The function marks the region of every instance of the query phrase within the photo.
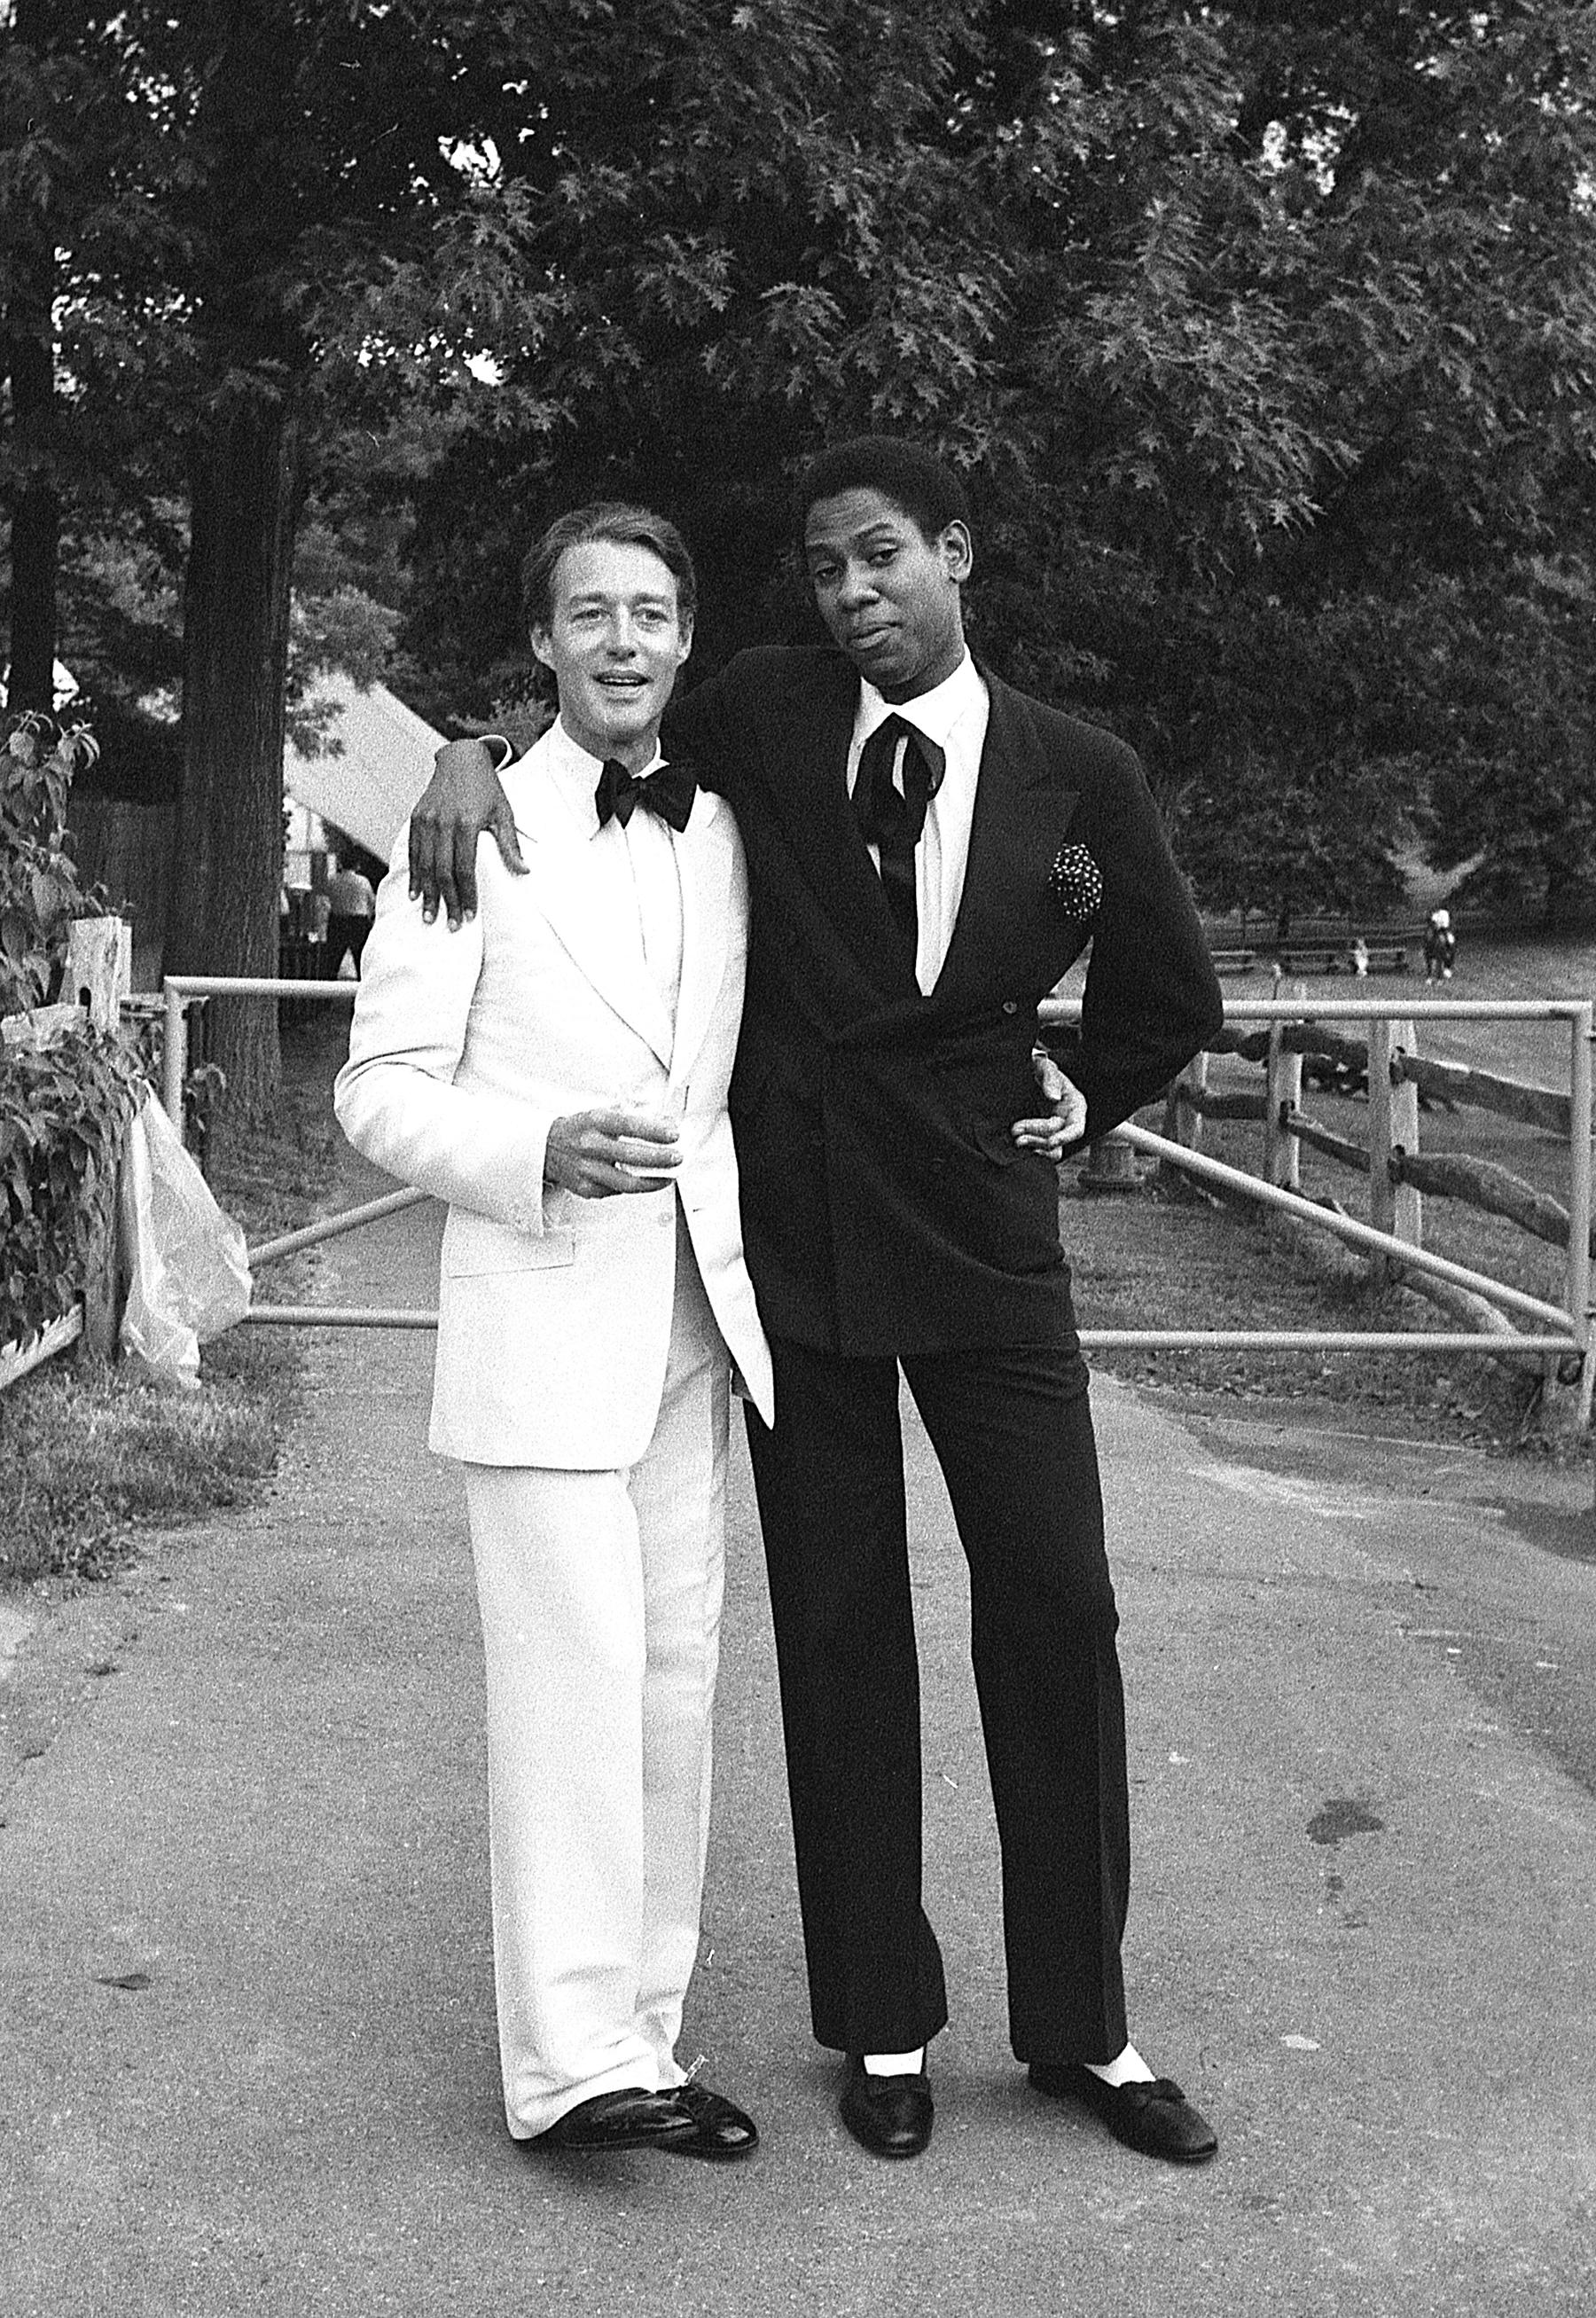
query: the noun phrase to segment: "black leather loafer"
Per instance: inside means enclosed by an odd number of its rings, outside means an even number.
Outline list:
[[[866,2071],[860,2058],[850,2056],[839,2107],[843,2122],[858,2143],[874,2156],[891,2159],[910,2159],[922,2152],[930,2140],[934,2118],[934,2105],[928,2076],[923,2073],[874,2076]]]
[[[749,2156],[758,2145],[758,2132],[752,2119],[727,2098],[691,2080],[665,2096],[688,2118],[691,2131],[661,2143],[672,2153],[723,2162]]]
[[[1197,2163],[1211,2158],[1217,2151],[1217,2137],[1206,2118],[1187,2100],[1179,2086],[1168,2077],[1112,2087],[1084,2066],[1076,2063],[1033,2062],[1028,2070],[1031,2085],[1047,2096],[1077,2099],[1094,2112],[1121,2143],[1137,2152],[1180,2163]]]
[[[650,2091],[637,2088],[621,2088],[595,2096],[572,2107],[534,2142],[534,2146],[567,2150],[622,2150],[672,2145],[691,2136],[694,2124],[673,2093]]]

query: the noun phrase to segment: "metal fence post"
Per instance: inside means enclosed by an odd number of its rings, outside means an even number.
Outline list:
[[[184,1138],[184,1088],[186,1076],[187,1020],[183,998],[168,979],[164,985],[163,1107],[181,1142]]]

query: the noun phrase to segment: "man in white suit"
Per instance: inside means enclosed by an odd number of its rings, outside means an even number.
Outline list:
[[[559,719],[505,777],[531,876],[510,877],[489,840],[480,851],[480,909],[465,935],[453,936],[409,901],[403,854],[382,886],[335,1108],[352,1142],[387,1171],[447,1200],[430,1445],[463,1466],[485,1649],[496,1981],[507,2117],[512,2135],[563,2148],[657,2146],[711,2159],[747,2155],[758,2136],[740,2109],[686,2077],[674,2054],[699,1933],[722,1584],[726,1445],[732,1364],[767,1423],[774,1420],[770,1360],[744,1263],[727,1094],[744,989],[748,890],[740,843],[728,807],[659,758],[659,720],[692,642],[693,567],[678,534],[648,511],[608,502],[561,518],[528,556],[523,584],[534,651],[556,678]]]

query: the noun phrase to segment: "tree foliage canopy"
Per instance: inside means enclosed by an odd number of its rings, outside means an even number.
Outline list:
[[[877,424],[928,438],[967,472],[979,515],[973,630],[993,667],[1123,732],[1141,748],[1206,901],[1217,906],[1377,908],[1395,892],[1393,850],[1412,840],[1525,902],[1565,907],[1571,830],[1596,870],[1590,705],[1592,478],[1596,478],[1596,13],[1573,0],[1344,6],[1327,0],[502,0],[460,5],[206,0],[191,9],[52,7],[49,40],[10,41],[0,68],[0,224],[25,226],[34,271],[0,272],[8,313],[36,297],[40,251],[57,266],[55,447],[0,430],[8,489],[48,454],[66,489],[74,588],[117,650],[138,642],[127,557],[190,558],[187,697],[196,726],[227,638],[195,639],[195,566],[212,597],[202,451],[240,410],[276,413],[289,531],[309,505],[305,638],[315,650],[375,651],[399,612],[401,687],[435,719],[487,716],[514,696],[526,663],[514,575],[528,535],[555,508],[600,490],[645,496],[683,520],[704,570],[697,664],[811,619],[785,556],[789,471],[828,435]],[[213,728],[249,729],[250,778],[265,785],[274,727],[222,688]],[[258,612],[254,688],[282,690],[288,622]],[[189,741],[194,785],[220,746]]]
[[[783,575],[785,470],[837,430],[884,424],[928,436],[968,470],[979,508],[978,637],[995,666],[1123,730],[1143,748],[1210,903],[1376,908],[1397,892],[1393,850],[1415,837],[1459,862],[1513,827],[1516,889],[1544,895],[1554,866],[1511,803],[1523,745],[1514,669],[1544,669],[1563,772],[1591,780],[1579,674],[1596,456],[1592,14],[1580,6],[1083,5],[699,4],[662,0],[636,9],[512,10],[502,67],[519,103],[471,124],[482,172],[427,250],[393,270],[361,319],[398,373],[436,392],[465,351],[491,357],[498,383],[453,404],[462,435],[420,492],[410,649],[434,675],[433,714],[486,713],[522,658],[513,571],[520,543],[554,506],[594,490],[635,490],[680,515],[706,566],[700,660],[807,615]],[[1471,671],[1467,750],[1446,669]],[[1481,787],[1502,807],[1486,840]]]

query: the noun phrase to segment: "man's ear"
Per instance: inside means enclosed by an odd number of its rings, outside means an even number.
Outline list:
[[[550,651],[551,643],[550,633],[547,628],[533,625],[529,631],[529,638],[534,657],[544,667],[552,670],[552,662]]]
[[[970,578],[973,566],[973,543],[968,526],[961,520],[956,519],[947,524],[938,537],[937,544],[948,576],[961,585]]]
[[[695,632],[695,624],[692,615],[678,616],[678,634],[680,648],[677,667],[685,665],[691,652]]]

